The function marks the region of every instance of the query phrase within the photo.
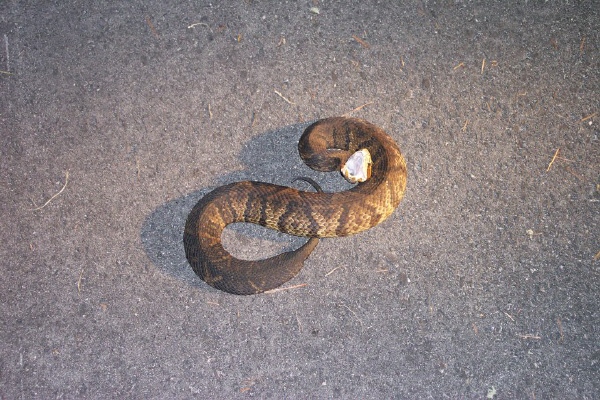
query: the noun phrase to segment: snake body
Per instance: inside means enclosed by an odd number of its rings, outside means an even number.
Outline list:
[[[405,161],[396,143],[380,128],[366,121],[354,118],[335,117],[317,121],[306,129],[299,141],[298,147],[301,158],[310,167],[319,171],[329,171],[340,170],[352,154],[362,149],[367,149],[372,157],[371,177],[346,191],[334,193],[300,191],[296,189],[262,182],[246,181],[233,183],[219,187],[206,195],[194,206],[187,219],[183,238],[186,256],[195,273],[209,285],[229,293],[246,295],[258,293],[275,288],[294,277],[301,269],[304,261],[318,244],[318,238],[347,236],[369,229],[386,219],[400,203],[405,191],[407,174]],[[227,225],[235,222],[254,223],[286,233],[310,238],[301,248],[266,259],[255,261],[240,260],[230,255],[221,244],[221,234]]]

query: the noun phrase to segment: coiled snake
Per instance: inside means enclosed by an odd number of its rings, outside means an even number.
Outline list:
[[[261,182],[248,181],[238,182],[219,187],[206,195],[197,203],[188,216],[183,237],[186,256],[195,273],[209,285],[229,293],[244,295],[258,293],[275,288],[294,277],[301,269],[304,261],[318,244],[318,238],[346,236],[371,228],[386,219],[398,205],[405,192],[407,174],[405,161],[396,143],[380,128],[366,121],[354,118],[335,117],[317,121],[306,129],[299,141],[298,147],[301,158],[310,167],[319,171],[330,171],[345,169],[357,152],[368,150],[366,161],[370,170],[366,180],[346,191],[334,193],[300,191],[293,188]],[[241,260],[233,257],[225,250],[221,242],[221,234],[227,225],[236,222],[247,222],[257,224],[293,235],[309,237],[308,241],[298,249],[263,260],[253,261]]]

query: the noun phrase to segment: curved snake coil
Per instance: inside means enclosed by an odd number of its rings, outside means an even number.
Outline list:
[[[399,204],[405,192],[407,175],[405,161],[396,143],[380,128],[366,121],[354,118],[335,117],[317,121],[306,129],[299,141],[298,147],[301,158],[310,167],[319,171],[329,171],[340,170],[354,153],[367,148],[372,160],[370,178],[346,191],[337,193],[307,192],[288,187],[261,182],[248,181],[238,182],[219,187],[206,195],[197,203],[188,216],[183,239],[187,258],[195,273],[209,285],[229,293],[244,295],[260,293],[277,287],[294,277],[301,269],[304,261],[318,244],[318,238],[345,236],[360,232],[379,224],[389,216]],[[286,252],[264,260],[248,261],[235,258],[226,251],[221,242],[221,234],[227,225],[236,222],[247,222],[257,224],[286,233],[310,238],[304,245],[294,251]]]

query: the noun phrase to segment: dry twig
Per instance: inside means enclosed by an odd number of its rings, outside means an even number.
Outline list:
[[[355,318],[357,319],[361,326],[361,330],[364,326],[363,322],[353,310],[344,304],[341,304],[341,306],[345,308],[352,313]]]
[[[194,23],[188,26],[187,28],[190,29],[196,26],[202,26],[206,27],[210,29],[210,26],[209,25],[205,23],[200,22],[198,23]]]
[[[562,322],[560,318],[556,318],[558,319],[556,321],[559,329],[560,337],[559,342],[563,342],[564,340],[564,334],[562,324]]]
[[[531,339],[540,340],[541,338],[541,337],[537,335],[529,334],[521,335],[523,334],[519,334],[516,336],[518,336],[522,339]]]
[[[54,195],[41,206],[31,209],[29,210],[31,211],[35,211],[43,209],[46,206],[55,198],[61,194],[63,192],[67,185],[69,176],[69,172],[67,170],[65,173],[65,182],[63,186],[60,190],[59,192],[58,192]]]
[[[279,92],[276,90],[273,91],[285,101],[289,104],[294,105],[295,103],[288,99]]]
[[[79,277],[77,284],[78,294],[82,293],[81,292],[82,283],[82,279],[84,271],[84,269],[82,266]]]
[[[154,36],[157,38],[159,38],[159,36],[149,16],[146,16],[146,22]]]
[[[368,105],[370,105],[374,103],[372,100],[371,102],[369,102],[357,107],[354,109],[342,115],[345,117],[348,116],[353,113],[360,110]]]
[[[557,149],[552,159],[547,168],[546,172],[548,172],[551,168],[559,153],[560,149],[561,148],[557,148]]]
[[[585,180],[584,176],[581,175],[574,171],[571,167],[567,166],[565,166],[564,169],[570,174],[574,176],[580,180],[581,181],[585,181]],[[561,158],[561,159],[563,158],[559,157],[557,158]],[[566,161],[570,161],[572,160],[568,160]]]
[[[370,46],[367,42],[355,35],[352,35],[352,38],[357,42],[363,47],[368,49]]]
[[[300,284],[292,286],[279,288],[272,289],[264,292],[266,294],[270,294],[282,291],[299,288],[307,286],[306,282],[302,284]]]
[[[580,121],[581,122],[583,122],[589,119],[593,118],[598,115],[598,112],[596,112],[594,113],[582,118]]]
[[[467,128],[469,121],[468,119],[467,119],[464,124],[462,128],[462,132],[465,132]]]
[[[336,267],[327,273],[326,272],[325,277],[329,276],[330,275],[335,271],[340,268],[341,268],[341,266],[337,266],[339,267]]]
[[[4,39],[6,56],[6,71],[4,71],[2,72],[8,74],[12,75],[9,71],[11,70],[10,66],[9,47],[8,37],[5,33],[4,35]]]

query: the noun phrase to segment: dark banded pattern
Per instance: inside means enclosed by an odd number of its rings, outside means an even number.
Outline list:
[[[371,178],[347,191],[338,193],[306,192],[287,187],[260,182],[247,181],[234,183],[217,188],[203,197],[190,212],[185,226],[184,241],[186,256],[195,273],[208,284],[218,289],[235,294],[254,294],[275,288],[292,278],[299,272],[305,260],[318,243],[318,238],[346,236],[371,228],[386,219],[398,205],[405,191],[407,174],[405,162],[396,143],[380,128],[366,121],[353,118],[336,117],[318,121],[307,128],[300,139],[298,146],[300,156],[307,165],[318,171],[329,171],[340,170],[350,156],[357,151],[365,148],[369,150],[373,162]],[[249,261],[236,259],[226,252],[221,243],[222,230],[229,224],[235,222],[254,223],[286,233],[310,238],[303,246],[294,251],[283,253],[265,260]]]

